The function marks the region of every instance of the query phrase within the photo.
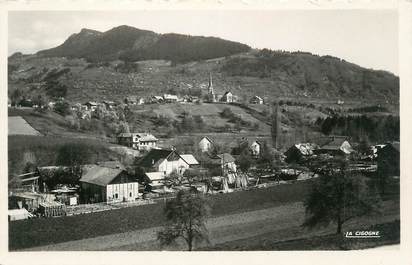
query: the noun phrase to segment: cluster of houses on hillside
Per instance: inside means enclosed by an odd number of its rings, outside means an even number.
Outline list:
[[[238,96],[233,94],[231,91],[227,91],[223,94],[216,94],[214,90],[212,77],[210,73],[208,84],[207,93],[203,99],[197,96],[189,95],[185,95],[181,96],[172,94],[154,95],[147,97],[142,97],[134,95],[130,95],[126,97],[121,101],[104,100],[100,102],[94,101],[90,101],[83,103],[75,103],[71,105],[71,109],[81,114],[81,118],[83,119],[92,117],[92,114],[97,110],[113,111],[116,107],[124,104],[130,106],[136,105],[151,104],[176,103],[199,103],[203,102],[212,103],[233,103],[238,102]],[[19,102],[15,102],[13,106],[20,107],[44,108],[53,109],[58,101],[64,101],[64,98],[61,98],[56,101],[49,101],[45,106],[40,106],[32,102],[31,98],[22,98]],[[249,104],[264,104],[264,99],[256,94],[249,99]],[[7,106],[12,107],[12,102],[9,97]]]
[[[239,139],[236,146],[229,152],[218,153],[215,148],[216,142],[208,136],[201,137],[196,146],[200,152],[196,155],[191,153],[181,153],[173,148],[162,148],[157,145],[158,140],[154,135],[146,133],[125,133],[118,136],[119,144],[142,151],[142,156],[136,158],[134,168],[127,168],[121,163],[117,161],[106,161],[93,164],[82,165],[80,178],[77,184],[49,182],[55,173],[70,172],[70,168],[57,166],[37,167],[35,171],[26,173],[18,176],[20,187],[10,190],[9,203],[9,209],[16,210],[12,214],[14,219],[27,218],[34,214],[44,216],[57,216],[64,215],[66,207],[76,207],[74,205],[104,202],[110,203],[131,202],[144,198],[144,194],[157,195],[170,192],[175,188],[194,188],[199,191],[206,192],[213,190],[218,191],[227,191],[234,187],[245,187],[249,185],[251,176],[238,170],[238,162],[239,150],[248,150],[251,156],[258,160],[261,155],[266,143],[258,139],[251,140],[244,138]],[[310,158],[341,157],[349,157],[356,153],[347,137],[337,136],[323,138],[315,143],[298,143],[293,145],[282,154],[281,159],[290,165],[301,163]],[[370,152],[358,159],[374,161],[379,165],[384,165],[389,174],[399,176],[399,142],[395,142],[372,146]],[[183,176],[190,173],[202,178],[198,178],[190,184]],[[179,180],[178,187],[169,184],[174,181],[173,176]]]

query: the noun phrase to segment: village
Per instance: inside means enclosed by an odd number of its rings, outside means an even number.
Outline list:
[[[210,195],[222,193],[238,192],[278,185],[295,183],[297,181],[316,178],[321,170],[330,167],[339,168],[335,161],[342,160],[347,161],[351,170],[371,175],[376,174],[378,168],[388,165],[399,165],[399,142],[391,142],[370,146],[360,151],[358,143],[352,143],[349,136],[325,136],[310,142],[295,143],[282,151],[276,147],[277,143],[271,144],[265,139],[239,137],[223,152],[218,140],[207,136],[198,136],[192,150],[197,150],[192,153],[179,152],[174,146],[162,146],[156,136],[147,132],[125,132],[117,134],[117,144],[138,152],[132,165],[126,166],[119,161],[101,161],[94,164],[74,164],[70,166],[57,166],[53,165],[37,167],[34,171],[25,173],[17,176],[21,185],[9,191],[9,221],[31,218],[52,217],[81,214],[156,203],[172,197],[180,190],[190,190]],[[76,110],[88,115],[97,112],[99,107],[103,106],[107,109],[113,108],[113,102],[105,101],[101,103],[88,102]],[[227,93],[218,99],[213,92],[213,87],[210,80],[208,98],[212,102],[223,101],[228,104],[235,102],[234,95]],[[160,101],[169,102],[183,100],[171,94],[161,97],[154,97],[151,103]],[[124,102],[128,104],[144,104],[142,99],[127,97]],[[395,166],[386,174],[399,176],[399,166]],[[250,104],[263,104],[261,97],[256,96],[251,99]],[[199,100],[191,98],[187,100]]]

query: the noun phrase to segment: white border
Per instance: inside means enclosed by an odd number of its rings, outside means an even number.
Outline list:
[[[411,148],[411,126],[407,123],[410,119],[409,112],[409,99],[412,99],[412,0],[335,0],[310,0],[306,1],[294,0],[225,0],[138,0],[134,1],[128,0],[76,0],[70,1],[62,0],[0,1],[0,39],[1,43],[0,98],[1,105],[0,114],[2,125],[0,131],[0,147],[1,151],[0,168],[0,194],[1,198],[0,213],[0,264],[43,264],[116,264],[125,263],[129,264],[142,263],[146,265],[157,264],[258,264],[329,264],[412,264],[411,237],[411,212],[412,194],[411,190],[412,180],[407,173],[411,172],[412,153]],[[330,9],[394,9],[399,9],[399,50],[401,97],[401,166],[402,170],[401,183],[401,243],[400,248],[381,248],[363,251],[302,251],[236,252],[196,252],[192,253],[184,252],[38,252],[34,253],[14,252],[8,252],[7,209],[7,77],[7,11],[12,10],[131,10],[144,9],[148,10],[161,9],[165,10],[182,9]]]

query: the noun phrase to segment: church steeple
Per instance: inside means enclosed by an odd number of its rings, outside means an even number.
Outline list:
[[[208,91],[208,97],[210,102],[216,102],[216,98],[213,87],[213,82],[212,75],[213,74],[209,73]]]
[[[209,94],[214,94],[213,87],[213,81],[211,73],[209,73],[209,77],[208,90]]]

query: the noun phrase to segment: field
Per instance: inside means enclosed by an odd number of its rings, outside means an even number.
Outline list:
[[[41,134],[26,122],[26,120],[19,116],[15,116],[13,117],[9,117],[8,120],[8,134],[11,135],[32,135],[37,136],[41,135]]]
[[[70,116],[64,117],[54,112],[50,111],[42,112],[38,112],[33,109],[29,108],[23,109],[10,108],[8,109],[9,125],[10,128],[10,120],[16,119],[15,116],[20,116],[24,118],[27,122],[32,127],[43,135],[60,136],[77,138],[81,138],[98,139],[102,137],[99,134],[91,132],[81,132],[73,128],[70,123]]]
[[[162,212],[163,204],[155,204],[136,207],[125,208],[121,209],[90,214],[46,219],[32,219],[13,222],[9,223],[9,246],[10,250],[15,250],[32,247],[106,235],[125,232],[163,225],[164,219]],[[208,197],[212,216],[219,216],[230,214],[262,209],[282,205],[286,203],[295,202],[303,200],[310,185],[310,181],[296,183],[292,185],[281,185],[264,189],[260,189],[224,194],[220,194]]]

